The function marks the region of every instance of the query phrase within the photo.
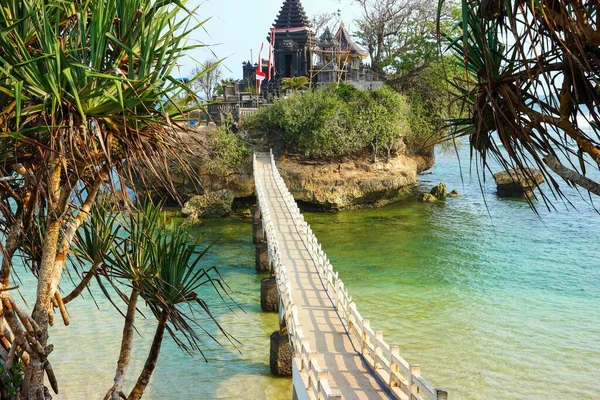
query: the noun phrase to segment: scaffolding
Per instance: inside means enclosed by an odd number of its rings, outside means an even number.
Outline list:
[[[331,36],[331,41],[327,43],[322,43],[321,38],[316,38],[312,35],[309,36],[310,59],[311,59],[309,74],[310,90],[321,75],[329,77],[322,83],[340,83],[346,80],[349,66],[352,60],[352,51],[347,49],[342,49],[342,35],[332,35],[327,27],[325,33],[320,37],[324,37],[328,31]],[[321,47],[325,44],[327,47]]]

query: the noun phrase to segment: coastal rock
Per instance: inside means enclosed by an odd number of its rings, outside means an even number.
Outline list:
[[[381,206],[404,198],[412,194],[412,188],[418,182],[417,175],[435,165],[433,154],[409,155],[401,153],[387,161],[371,162],[371,157],[356,157],[332,162],[308,160],[300,156],[285,156],[277,158],[277,166],[292,195],[298,200],[320,209],[335,210]],[[146,196],[156,202],[161,201],[167,206],[178,206],[196,197],[229,189],[234,199],[251,202],[254,195],[254,185],[251,156],[243,167],[238,167],[219,174],[212,173],[205,167],[211,155],[207,148],[206,136],[208,127],[199,127],[196,131],[181,134],[190,136],[189,146],[194,156],[185,162],[191,166],[193,175],[198,179],[191,179],[187,173],[183,173],[177,163],[170,163],[168,174],[162,181],[142,172],[133,183],[142,197]],[[187,222],[196,222],[202,215],[191,212]],[[170,182],[171,190],[165,189],[164,182]],[[196,198],[192,203],[200,200]],[[173,190],[177,196],[172,195]]]
[[[424,202],[433,203],[437,202],[438,200],[439,199],[435,196],[429,193],[423,193],[420,198],[420,201]]]
[[[182,209],[182,213],[189,218],[193,220],[197,220],[201,218],[216,218],[225,216],[231,213],[233,200],[234,198],[233,194],[228,188],[214,192],[210,192],[203,195],[194,196],[186,203]]]
[[[448,194],[447,196],[450,197],[458,197],[460,196],[459,192],[455,189],[453,190],[449,193]]]
[[[277,160],[277,166],[287,186],[295,199],[326,210],[336,210],[384,205],[398,200],[410,195],[412,187],[417,183],[417,174],[433,166],[433,156],[412,156],[400,155],[386,162],[373,163],[367,159],[362,160],[358,159],[329,163],[303,160],[298,157],[282,157]]]
[[[438,185],[431,189],[430,194],[439,200],[445,200],[447,195],[447,186],[443,183],[438,184]]]
[[[493,175],[497,188],[497,195],[500,197],[529,197],[533,196],[533,190],[540,184],[544,182],[544,177],[540,170],[531,168],[527,168],[522,170],[514,169],[510,169],[506,171],[499,172]]]
[[[246,198],[254,196],[254,182],[252,172],[252,160],[249,156],[244,166],[230,169],[224,173],[213,173],[206,165],[211,156],[207,138],[214,126],[209,127],[200,127],[188,132],[180,132],[183,136],[187,138],[186,143],[193,155],[188,157],[185,161],[190,167],[189,171],[183,172],[180,163],[172,162],[168,164],[169,169],[166,173],[161,165],[157,165],[156,169],[166,176],[161,181],[152,174],[138,171],[138,176],[134,176],[134,180],[130,184],[137,188],[141,197],[147,197],[156,203],[161,201],[167,206],[178,206],[196,196],[225,189],[230,190],[234,198]],[[169,182],[169,188],[165,187],[165,182]],[[174,191],[177,195],[175,199],[173,195]]]

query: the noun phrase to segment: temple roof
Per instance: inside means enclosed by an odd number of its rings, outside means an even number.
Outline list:
[[[341,49],[342,51],[346,51],[354,53],[364,58],[368,57],[370,53],[363,48],[354,42],[349,33],[346,29],[343,23],[341,23],[338,31],[335,38],[338,43],[340,43]]]
[[[300,1],[301,0],[285,0],[282,6],[278,17],[273,25],[275,29],[288,28],[308,27],[310,23],[305,11]]]

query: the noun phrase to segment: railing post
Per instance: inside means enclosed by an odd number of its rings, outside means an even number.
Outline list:
[[[375,340],[374,347],[375,345],[374,363],[373,368],[376,369],[378,368],[378,359],[381,358],[382,354],[382,350],[380,346],[380,341],[384,340],[383,339],[383,332],[381,331],[376,331],[375,334]]]
[[[435,389],[436,393],[436,399],[439,400],[447,400],[448,398],[448,392],[442,389]]]
[[[409,370],[408,383],[408,396],[409,400],[412,400],[413,396],[413,381],[414,381],[413,377],[420,377],[420,365],[416,364],[412,365],[411,364]]]
[[[390,349],[390,362],[388,374],[389,374],[389,378],[388,385],[389,387],[393,387],[397,386],[396,379],[396,375],[399,371],[399,367],[395,361],[394,360],[395,357],[399,357],[399,347],[397,346],[391,346]]]
[[[361,350],[361,354],[364,355],[365,345],[367,341],[367,331],[366,333],[367,328],[370,328],[370,320],[366,319],[363,319],[362,328]]]

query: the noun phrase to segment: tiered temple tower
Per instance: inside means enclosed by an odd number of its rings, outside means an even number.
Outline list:
[[[273,26],[275,33],[274,47],[275,75],[278,81],[282,78],[298,76],[308,76],[311,69],[311,47],[315,42],[308,18],[300,0],[285,0],[282,6],[279,14]],[[268,36],[269,43],[271,40],[271,32]]]

